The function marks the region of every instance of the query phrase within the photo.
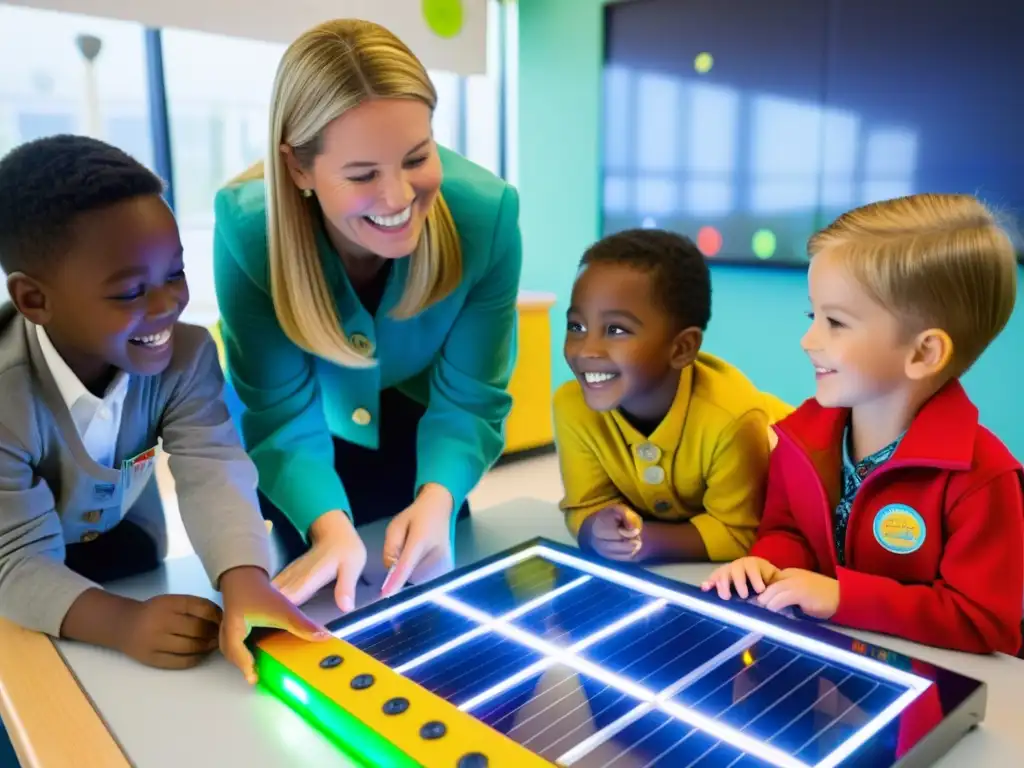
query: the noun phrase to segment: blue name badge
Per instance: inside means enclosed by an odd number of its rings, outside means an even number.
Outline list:
[[[873,528],[875,538],[884,549],[895,554],[909,554],[918,550],[926,539],[926,526],[922,517],[912,508],[903,504],[890,504],[879,510],[875,517]]]

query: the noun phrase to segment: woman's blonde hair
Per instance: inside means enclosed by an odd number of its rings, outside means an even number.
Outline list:
[[[953,352],[948,373],[958,377],[972,365],[1008,322],[1015,305],[1017,286],[1016,252],[1008,233],[1000,226],[992,212],[974,196],[963,194],[919,194],[870,204],[847,212],[809,240],[808,252],[812,258],[824,252],[837,256],[876,301],[904,321],[910,334],[933,328],[944,330],[952,340]]]
[[[230,182],[237,183],[260,178],[265,180],[270,285],[276,316],[283,331],[297,345],[315,355],[348,367],[370,367],[377,361],[358,350],[347,338],[322,266],[316,238],[315,201],[306,200],[291,179],[281,145],[289,145],[301,166],[310,167],[322,148],[322,132],[330,122],[370,98],[413,99],[435,110],[437,94],[422,63],[395,35],[379,25],[362,20],[342,19],[325,22],[305,32],[287,48],[279,65],[272,92],[267,160],[256,164]],[[407,285],[393,316],[407,319],[447,296],[461,280],[461,250],[459,236],[447,204],[439,192],[429,212],[420,240],[411,256]]]

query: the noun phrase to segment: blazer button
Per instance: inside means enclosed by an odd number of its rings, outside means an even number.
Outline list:
[[[665,479],[665,473],[663,468],[657,465],[645,468],[643,474],[643,478],[646,483],[652,485],[657,485],[662,483]]]
[[[364,408],[357,408],[352,415],[352,421],[359,426],[368,426],[371,422],[371,414]]]
[[[99,510],[90,510],[92,511],[85,512],[82,516],[83,521],[87,523],[93,524],[97,523],[101,520],[102,514]]]
[[[100,533],[94,530],[92,531],[88,531],[82,535],[80,541],[83,543],[87,543],[93,541],[99,537]]]
[[[350,336],[349,341],[356,350],[362,354],[367,355],[372,351],[372,345],[368,338],[364,335],[359,333],[355,333]]]
[[[657,462],[661,457],[661,451],[655,444],[648,442],[640,445],[637,449],[637,454],[643,461],[651,463]]]

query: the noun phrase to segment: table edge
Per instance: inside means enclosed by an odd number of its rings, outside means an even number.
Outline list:
[[[94,765],[112,768],[129,768],[130,762],[81,687],[51,638],[23,628],[0,618],[0,645],[5,651],[0,657],[0,715],[19,761],[24,768],[45,768],[56,765]]]

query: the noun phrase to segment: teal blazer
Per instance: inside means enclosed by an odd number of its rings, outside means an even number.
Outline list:
[[[388,316],[402,296],[410,259],[394,262],[378,312],[372,317],[361,305],[333,248],[321,231],[318,235],[322,264],[347,335],[363,335],[374,346],[377,367],[351,370],[311,355],[289,341],[277,322],[270,292],[264,181],[250,181],[220,189],[215,201],[214,262],[215,283],[229,379],[245,408],[240,424],[248,450],[259,471],[261,491],[291,520],[303,537],[319,515],[336,508],[352,515],[345,488],[335,469],[332,436],[373,449],[378,447],[379,393],[393,386],[427,408],[417,428],[416,487],[435,482],[451,492],[456,510],[504,449],[504,422],[512,406],[507,390],[516,352],[516,302],[522,262],[518,195],[512,186],[452,151],[439,148],[444,174],[441,190],[459,231],[463,254],[462,283],[450,296],[407,321]]]

